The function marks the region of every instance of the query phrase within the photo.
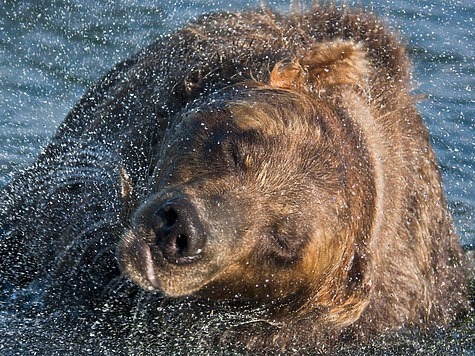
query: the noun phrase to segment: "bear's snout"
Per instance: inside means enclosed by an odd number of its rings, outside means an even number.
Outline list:
[[[160,249],[165,259],[174,264],[181,265],[192,263],[198,260],[203,256],[208,233],[198,214],[195,206],[190,200],[183,196],[179,195],[167,200],[159,205],[153,214],[152,227],[156,237],[155,242]]]

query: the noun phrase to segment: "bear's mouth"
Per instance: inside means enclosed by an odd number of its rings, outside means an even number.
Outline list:
[[[119,265],[122,270],[130,279],[143,288],[150,291],[154,291],[160,289],[160,283],[156,273],[156,266],[153,260],[151,248],[144,241],[137,239],[132,231],[128,231],[124,235],[118,247],[118,259]]]
[[[153,292],[161,291],[168,296],[174,297],[190,295],[199,290],[219,273],[219,269],[216,262],[208,254],[195,258],[196,255],[190,256],[181,256],[178,261],[175,257],[168,256],[164,254],[161,248],[154,243],[147,242],[132,230],[128,230],[124,235],[118,247],[118,257],[120,266],[123,272],[135,283],[144,289]],[[188,242],[178,235],[174,244],[181,245],[172,247],[175,249],[185,248]],[[173,256],[177,254],[175,250]],[[151,231],[149,235],[153,235]]]
[[[143,274],[148,282],[152,288],[158,290],[160,287],[160,283],[157,277],[155,270],[155,266],[152,260],[151,249],[145,244],[143,244],[143,248],[142,248],[140,253],[143,257]]]

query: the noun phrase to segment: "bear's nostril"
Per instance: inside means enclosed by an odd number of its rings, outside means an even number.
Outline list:
[[[175,210],[172,205],[164,205],[166,206],[162,207],[158,213],[159,216],[162,221],[164,228],[170,228],[174,226],[176,224],[178,216],[176,211]]]
[[[179,234],[176,239],[175,245],[176,249],[177,255],[182,256],[183,256],[188,247],[188,238],[187,236],[183,234]]]

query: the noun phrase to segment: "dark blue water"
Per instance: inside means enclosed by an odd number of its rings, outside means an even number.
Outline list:
[[[14,172],[31,163],[73,105],[93,82],[97,81],[114,63],[129,56],[164,32],[169,32],[202,13],[211,11],[241,9],[255,3],[242,1],[177,1],[173,3],[149,0],[126,0],[118,2],[103,0],[68,0],[12,1],[0,0],[0,186],[6,183]],[[358,2],[386,19],[391,27],[400,33],[407,43],[414,67],[414,92],[426,97],[418,106],[428,125],[444,176],[444,183],[450,207],[463,245],[475,245],[475,97],[473,92],[475,84],[475,7],[473,0],[389,1],[363,1]],[[10,322],[17,329],[23,325],[22,321],[0,314],[0,328],[7,336]],[[289,1],[270,2],[274,8],[288,9]],[[35,329],[26,333],[12,330],[14,336],[22,335],[26,338],[38,334]],[[474,333],[472,324],[468,325],[466,343]]]

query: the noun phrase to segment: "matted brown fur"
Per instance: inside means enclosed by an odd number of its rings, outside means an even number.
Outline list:
[[[445,326],[467,307],[461,250],[445,200],[439,173],[426,128],[410,94],[410,68],[403,44],[371,14],[328,6],[316,7],[297,15],[284,15],[267,10],[207,15],[164,38],[118,66],[89,92],[67,117],[36,166],[47,171],[54,160],[65,160],[79,146],[60,145],[62,141],[99,144],[114,153],[119,184],[112,189],[122,196],[114,230],[123,229],[120,234],[101,239],[91,253],[118,242],[118,258],[122,271],[142,288],[174,298],[193,296],[200,300],[258,305],[268,329],[251,323],[222,329],[217,338],[217,344],[243,344],[246,350],[288,350],[299,346],[316,350],[346,338],[359,339],[404,326]],[[64,271],[71,264],[63,254],[60,261],[49,262],[54,250],[45,241],[69,250],[66,238],[73,230],[60,211],[64,201],[52,199],[41,213],[50,216],[40,226],[48,233],[43,242],[34,241],[25,250],[40,269]],[[178,224],[189,230],[172,240],[161,236]]]
[[[146,289],[159,289],[171,296],[196,295],[206,298],[223,299],[237,296],[271,306],[270,317],[287,326],[265,340],[285,348],[285,340],[321,341],[319,335],[350,329],[361,335],[407,325],[446,325],[465,305],[460,248],[443,196],[441,181],[426,129],[409,93],[409,65],[402,45],[374,18],[365,14],[317,8],[300,16],[283,16],[266,11],[206,16],[174,35],[190,44],[185,47],[195,61],[187,62],[188,74],[174,89],[192,97],[201,95],[200,102],[178,119],[177,130],[165,136],[166,146],[152,178],[151,194],[139,206],[132,221],[137,227],[126,232],[119,249],[124,271]],[[163,196],[170,190],[185,195],[197,208],[201,219],[211,226],[203,258],[189,265],[173,265],[162,261],[161,252],[154,246],[155,234],[149,227],[148,215],[168,198]],[[226,148],[239,156],[230,170]],[[223,233],[223,225],[236,224],[235,231]],[[137,249],[147,249],[145,256],[131,257]],[[228,88],[220,89],[219,81],[227,82]],[[223,214],[214,204],[230,211]],[[203,145],[210,150],[203,156]],[[183,146],[184,137],[190,146]]]

